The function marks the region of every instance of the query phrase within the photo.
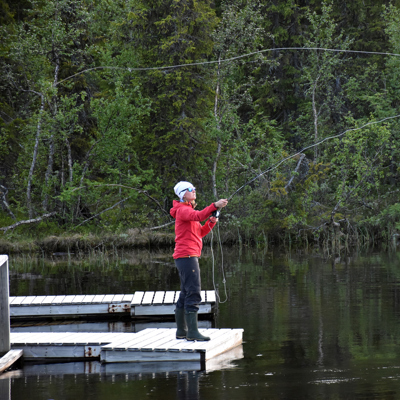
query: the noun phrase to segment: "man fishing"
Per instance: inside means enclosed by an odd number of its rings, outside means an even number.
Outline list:
[[[198,259],[201,255],[202,245],[202,238],[210,232],[218,221],[218,217],[211,215],[228,204],[228,199],[221,199],[200,211],[194,210],[196,197],[196,189],[190,182],[182,181],[175,185],[174,190],[175,194],[179,197],[179,201],[173,200],[173,207],[170,211],[171,216],[175,219],[175,248],[173,257],[180,276],[181,290],[179,298],[176,304],[175,314],[175,318],[177,326],[176,339],[182,339],[204,341],[210,340],[210,338],[201,334],[198,330],[198,311],[201,300],[201,283],[199,263]],[[199,222],[208,219],[204,225]]]

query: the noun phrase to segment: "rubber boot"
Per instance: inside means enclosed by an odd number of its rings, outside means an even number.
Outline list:
[[[210,337],[204,336],[198,331],[198,319],[197,312],[185,312],[186,322],[187,322],[188,330],[186,337],[187,340],[192,341],[206,341],[210,340]]]
[[[179,339],[185,339],[187,334],[187,327],[185,317],[185,312],[184,308],[176,308],[175,311],[175,320],[177,325],[176,338]]]

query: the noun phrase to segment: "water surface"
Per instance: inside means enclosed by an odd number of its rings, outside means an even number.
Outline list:
[[[400,398],[400,280],[399,253],[379,253],[332,258],[326,258],[321,254],[306,254],[291,253],[278,255],[260,250],[224,249],[224,273],[227,282],[226,301],[219,254],[215,262],[214,274],[212,259],[207,249],[201,262],[203,289],[213,289],[214,281],[220,289],[221,301],[213,325],[218,328],[244,328],[243,357],[234,359],[220,369],[204,371],[178,371],[171,367],[159,372],[150,365],[140,371],[132,364],[118,365],[108,369],[97,362],[37,365],[26,365],[22,370],[9,372],[0,381],[0,395],[10,392],[9,399],[17,400],[70,399],[122,400],[135,398],[162,399],[392,399]],[[179,278],[168,254],[141,252],[121,254],[117,257],[99,254],[84,258],[63,257],[50,260],[29,258],[11,259],[10,290],[12,296],[30,295],[122,293],[132,293],[137,290],[179,290]],[[111,323],[100,329],[135,331],[140,330],[134,323],[125,321],[116,325]]]

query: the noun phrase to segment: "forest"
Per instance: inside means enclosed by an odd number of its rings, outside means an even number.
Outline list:
[[[196,185],[199,209],[220,198],[230,198],[229,204],[223,211],[219,222],[223,242],[231,242],[338,247],[389,244],[397,240],[400,224],[399,180],[400,176],[400,1],[368,0],[297,0],[111,0],[0,0],[0,242],[8,244],[54,237],[61,247],[62,238],[73,237],[75,242],[94,236],[119,243],[150,231],[154,242],[173,239],[173,221],[168,212],[175,197],[173,186],[182,179]]]

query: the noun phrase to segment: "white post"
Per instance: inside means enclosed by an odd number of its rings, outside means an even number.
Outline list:
[[[0,357],[10,351],[10,319],[9,296],[9,280],[8,255],[0,255]]]

